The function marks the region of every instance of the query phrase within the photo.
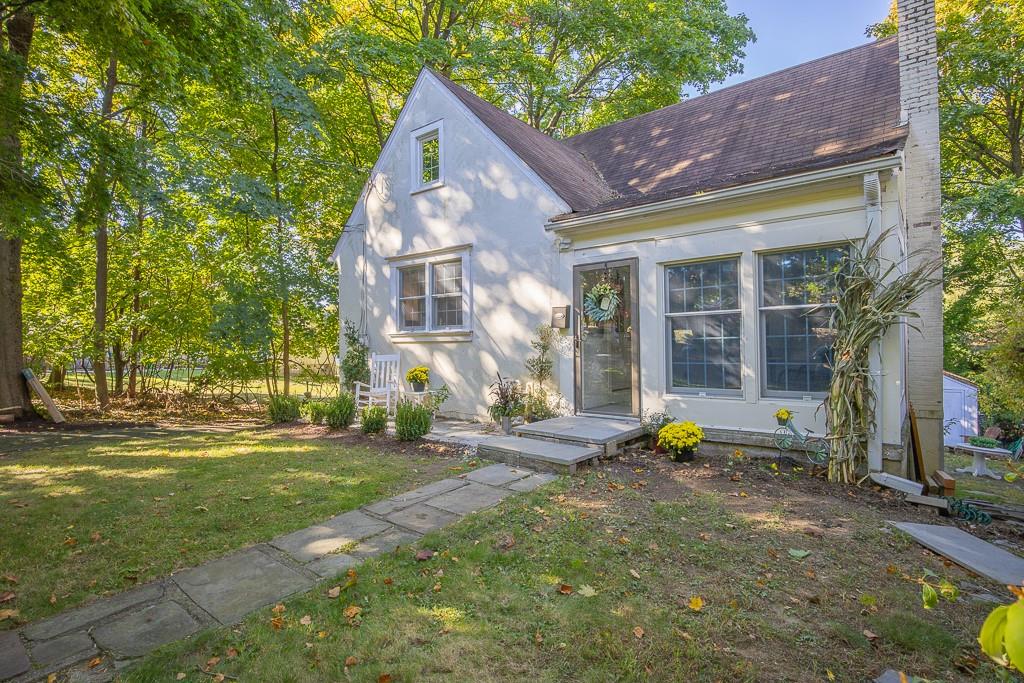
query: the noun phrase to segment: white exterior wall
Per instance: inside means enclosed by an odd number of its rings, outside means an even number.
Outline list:
[[[863,238],[868,229],[861,176],[761,196],[757,199],[732,202],[627,225],[575,237],[572,250],[562,254],[559,273],[560,304],[571,303],[573,265],[634,257],[638,259],[641,386],[641,409],[669,412],[679,419],[691,419],[706,427],[769,432],[776,428],[773,414],[780,406],[798,410],[797,424],[824,433],[824,418],[820,400],[766,398],[761,396],[758,261],[760,252],[788,248],[810,247]],[[741,397],[703,397],[667,391],[667,346],[665,319],[664,265],[726,256],[739,256],[743,340],[741,349],[743,388]],[[905,373],[902,331],[894,328],[881,344],[882,387],[880,401],[882,440],[894,452],[903,439]],[[889,172],[882,172],[882,229],[901,225],[897,184]],[[572,357],[561,357],[557,373],[563,394],[573,396],[574,371]],[[900,238],[890,239],[888,256],[896,260],[900,255]]]
[[[524,377],[524,360],[534,353],[529,343],[538,324],[549,321],[557,253],[543,223],[569,208],[542,183],[427,72],[422,73],[372,175],[367,191],[355,210],[336,252],[339,269],[339,303],[342,319],[361,321],[372,353],[400,353],[402,374],[413,365],[426,364],[432,371],[431,386],[448,385],[453,393],[443,412],[464,417],[486,417],[489,386],[497,374]],[[471,334],[399,334],[395,315],[396,257],[407,256],[467,245],[470,269],[462,275],[471,300]],[[412,131],[439,120],[443,121],[442,156],[444,186],[411,194],[413,159]],[[365,276],[366,307],[361,315],[363,282]]]
[[[979,432],[978,390],[977,386],[950,375],[943,375],[943,399],[945,427],[944,432],[944,445],[951,446],[962,444],[968,436],[977,436]]]

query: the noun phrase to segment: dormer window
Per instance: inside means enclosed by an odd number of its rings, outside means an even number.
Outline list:
[[[443,123],[439,121],[412,132],[412,175],[413,181],[411,191],[416,192],[444,185],[443,140]]]

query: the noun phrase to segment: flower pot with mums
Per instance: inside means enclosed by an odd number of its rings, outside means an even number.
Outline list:
[[[786,426],[792,418],[794,412],[789,410],[785,408],[781,408],[773,414],[780,426]]]
[[[410,384],[415,392],[423,392],[429,381],[429,369],[425,366],[417,366],[410,369],[406,374],[405,378]]]
[[[658,433],[658,444],[668,451],[673,461],[678,462],[685,462],[693,460],[697,448],[704,438],[703,430],[691,420],[684,422],[675,422],[662,427]]]

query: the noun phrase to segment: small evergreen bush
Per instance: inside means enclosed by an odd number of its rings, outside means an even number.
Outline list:
[[[370,406],[363,409],[361,417],[361,428],[363,432],[367,434],[383,432],[386,428],[387,422],[387,410],[382,406]]]
[[[341,371],[346,389],[351,389],[356,381],[367,383],[370,379],[369,360],[369,349],[362,341],[357,329],[351,321],[345,320],[344,325],[345,353],[341,361]]]
[[[318,400],[311,400],[302,404],[300,408],[300,413],[307,419],[310,424],[318,425],[324,423],[328,404],[327,402]]]
[[[296,421],[300,416],[300,404],[298,399],[293,397],[280,395],[271,396],[268,408],[269,417],[273,423],[283,423]]]
[[[350,426],[354,420],[356,411],[355,399],[351,393],[342,391],[337,398],[330,401],[326,404],[325,418],[327,425],[333,429],[346,428]]]
[[[397,405],[395,420],[395,429],[396,437],[402,441],[412,441],[420,438],[430,432],[432,424],[432,410],[427,406],[415,404],[409,401],[402,401]]]

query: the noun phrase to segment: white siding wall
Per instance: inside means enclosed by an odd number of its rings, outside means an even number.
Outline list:
[[[501,147],[444,88],[425,75],[411,97],[371,180],[364,206],[356,206],[349,230],[338,248],[341,318],[359,321],[364,275],[366,296],[365,327],[371,352],[402,354],[402,372],[419,363],[431,367],[433,387],[446,382],[454,394],[444,411],[467,417],[485,417],[488,389],[497,372],[518,377],[525,375],[523,362],[533,352],[529,344],[535,326],[550,319],[557,252],[543,226],[547,218],[569,208]],[[444,342],[416,339],[414,335],[396,335],[392,281],[397,275],[391,258],[470,244],[471,278],[465,278],[464,287],[472,287],[472,335],[466,340]],[[412,159],[411,131],[436,121],[444,120],[443,146],[445,186],[410,195]]]

